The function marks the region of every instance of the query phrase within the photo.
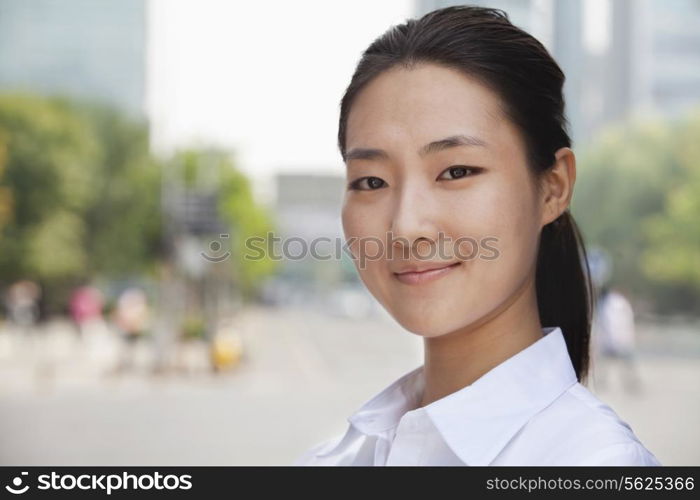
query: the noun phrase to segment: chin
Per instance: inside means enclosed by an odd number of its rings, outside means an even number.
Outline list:
[[[407,331],[425,338],[433,338],[457,331],[478,323],[494,309],[484,308],[485,304],[476,300],[472,300],[465,303],[443,303],[430,307],[407,307],[406,302],[396,307],[384,306],[390,315]]]
[[[402,311],[398,313],[392,313],[393,318],[405,329],[410,332],[425,338],[436,337],[451,332],[457,327],[446,322],[444,317],[437,314],[423,314],[417,315],[413,312]]]

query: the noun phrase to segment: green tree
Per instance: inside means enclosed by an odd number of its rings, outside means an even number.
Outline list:
[[[266,208],[256,203],[253,197],[249,180],[239,171],[224,163],[226,172],[222,179],[219,209],[222,216],[232,229],[232,264],[234,268],[234,273],[245,297],[251,297],[257,293],[263,278],[272,274],[279,269],[279,261],[272,260],[268,254],[258,256],[258,252],[253,251],[249,248],[270,249],[269,234],[276,232],[273,216]],[[253,246],[246,246],[247,241]]]
[[[580,225],[587,243],[600,245],[611,253],[613,260],[613,281],[624,284],[635,295],[654,303],[660,311],[689,308],[699,297],[678,280],[672,279],[673,272],[660,273],[660,261],[674,258],[662,244],[669,232],[674,233],[682,229],[677,225],[686,219],[692,219],[693,206],[677,197],[686,190],[700,159],[693,145],[697,142],[687,121],[672,123],[651,119],[609,128],[585,151],[579,152],[578,177],[572,201],[572,211]],[[692,252],[689,242],[678,239],[676,248],[679,258],[682,253]]]
[[[226,261],[230,263],[231,276],[245,299],[250,299],[257,294],[263,278],[272,274],[278,269],[278,262],[271,259],[267,253],[260,255],[246,247],[246,241],[256,237],[255,247],[268,249],[268,236],[275,231],[275,223],[272,214],[254,199],[249,179],[235,166],[231,154],[223,150],[212,148],[182,150],[176,154],[170,164],[170,169],[180,167],[180,180],[191,189],[214,190],[217,194],[217,210],[220,220],[227,226],[230,236],[229,247],[232,256]]]
[[[681,122],[674,137],[674,150],[677,151],[678,160],[684,172],[682,183],[672,188],[666,193],[663,210],[646,220],[644,228],[649,244],[642,254],[643,269],[647,278],[659,282],[676,284],[683,287],[693,288],[700,296],[700,112]]]
[[[103,276],[116,277],[128,274],[154,273],[154,264],[159,256],[162,233],[160,198],[161,176],[161,164],[150,154],[147,122],[128,118],[113,108],[92,104],[76,106],[76,111],[87,121],[101,146],[101,158],[98,164],[98,176],[94,186],[96,197],[84,216],[89,237],[85,242],[87,251],[90,255],[90,274],[99,274]]]
[[[97,166],[99,159],[99,146],[88,125],[73,113],[66,102],[58,99],[47,99],[26,95],[0,95],[0,134],[6,154],[5,171],[1,181],[3,190],[10,193],[13,205],[12,217],[2,230],[3,235],[0,239],[0,274],[8,280],[24,277],[52,279],[60,279],[81,273],[87,264],[83,244],[85,229],[82,214],[95,200],[94,184],[97,178]]]
[[[2,229],[9,221],[12,215],[12,194],[8,186],[2,184],[3,173],[7,162],[7,153],[8,149],[7,144],[7,139],[0,134],[0,238],[2,238]]]
[[[5,282],[24,277],[39,280],[48,293],[47,300],[51,309],[61,308],[72,285],[92,277],[116,277],[149,271],[159,256],[160,232],[160,166],[149,153],[147,127],[145,123],[124,116],[115,110],[97,103],[84,103],[58,97],[44,97],[26,94],[0,95],[0,235],[0,274]]]

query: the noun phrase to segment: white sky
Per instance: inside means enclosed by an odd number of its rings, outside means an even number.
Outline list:
[[[611,19],[611,9],[610,0],[587,0],[583,3],[584,25],[583,35],[584,37],[584,42],[588,50],[596,54],[601,54],[606,51],[610,43]]]
[[[230,147],[236,151],[239,167],[263,184],[277,171],[344,171],[336,143],[339,102],[362,52],[371,41],[391,26],[415,15],[413,0],[285,1],[246,2],[207,0],[150,0],[147,108],[152,121],[153,147],[157,152],[167,152],[179,146],[215,144]]]

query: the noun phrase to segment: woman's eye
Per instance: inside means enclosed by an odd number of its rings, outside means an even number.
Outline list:
[[[383,180],[377,177],[368,176],[358,179],[352,182],[349,186],[350,189],[357,190],[375,190],[381,188],[385,184]],[[362,182],[366,181],[365,185],[370,187],[363,187]]]
[[[449,173],[453,176],[452,179],[455,179],[468,176],[472,176],[477,174],[482,170],[474,167],[460,166],[454,166],[445,170],[445,173]],[[440,177],[442,179],[442,173]]]

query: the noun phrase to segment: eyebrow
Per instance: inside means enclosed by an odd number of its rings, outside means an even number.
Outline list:
[[[477,137],[469,135],[459,134],[442,139],[430,142],[418,150],[418,155],[423,156],[441,151],[447,149],[462,146],[469,146],[488,147],[487,143],[483,140]],[[371,148],[353,148],[345,154],[345,161],[361,159],[366,160],[388,160],[389,156],[387,152],[381,149]]]

